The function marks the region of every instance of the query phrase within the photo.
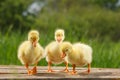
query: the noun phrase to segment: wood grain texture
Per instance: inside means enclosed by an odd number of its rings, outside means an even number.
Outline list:
[[[91,69],[91,73],[89,74],[84,74],[83,72],[87,70],[86,68],[82,68],[78,67],[76,68],[77,74],[73,75],[69,74],[70,73],[61,72],[61,70],[62,70],[66,67],[55,66],[51,68],[57,72],[52,73],[48,73],[47,71],[47,67],[45,66],[38,66],[38,73],[35,75],[27,75],[27,71],[24,66],[7,65],[1,65],[0,68],[0,79],[19,79],[19,80],[23,79],[27,80],[32,79],[36,80],[34,79],[45,80],[120,80],[120,69],[106,68],[93,68]],[[70,72],[72,69],[72,67],[69,67]],[[32,68],[31,66],[30,68]]]

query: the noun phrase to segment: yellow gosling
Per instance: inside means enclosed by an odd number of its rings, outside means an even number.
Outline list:
[[[51,64],[59,64],[63,62],[66,64],[66,68],[62,71],[68,72],[68,63],[65,58],[64,60],[61,56],[62,50],[61,52],[60,46],[64,39],[65,38],[64,31],[63,29],[59,29],[55,31],[55,40],[57,41],[54,41],[48,44],[45,49],[45,53],[48,54],[46,56],[46,60],[48,63],[48,72],[54,72],[51,68]]]
[[[73,68],[73,71],[70,73],[75,74],[76,73],[75,69],[76,65],[79,66],[89,65],[88,66],[87,74],[88,73],[90,73],[90,67],[92,60],[92,48],[89,46],[85,44],[81,43],[76,43],[72,45],[70,42],[64,42],[61,44],[62,54],[62,58],[64,58],[66,56],[69,63],[72,64]]]
[[[28,34],[28,40],[23,42],[22,45],[21,43],[18,49],[18,58],[22,64],[26,66],[28,73],[28,75],[36,74],[37,72],[37,63],[42,59],[40,58],[44,58],[43,57],[44,50],[38,42],[39,40],[39,32],[35,30],[31,30]],[[28,66],[34,64],[34,67],[31,71]]]

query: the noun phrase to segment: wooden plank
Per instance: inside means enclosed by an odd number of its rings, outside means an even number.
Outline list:
[[[120,80],[120,69],[106,68],[93,68],[91,69],[91,73],[87,75],[88,74],[84,74],[82,73],[88,69],[86,68],[81,68],[77,67],[76,70],[78,71],[77,74],[73,75],[69,74],[70,73],[61,72],[61,70],[62,70],[66,67],[60,67],[56,66],[51,68],[57,72],[52,73],[48,73],[47,71],[47,67],[45,66],[40,67],[39,65],[38,69],[38,73],[35,75],[30,75],[32,76],[27,75],[27,72],[24,66],[18,66],[12,65],[6,66],[2,65],[1,67],[0,65],[0,79],[21,79],[19,80],[24,79],[33,79],[48,80],[80,80],[78,79],[87,80]],[[72,67],[69,67],[70,72],[72,69]],[[32,68],[31,66],[30,68]]]

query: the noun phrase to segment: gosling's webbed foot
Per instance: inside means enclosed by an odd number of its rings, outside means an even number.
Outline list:
[[[28,75],[32,75],[31,72],[33,71],[29,70],[27,71],[28,73]]]
[[[90,70],[88,70],[86,71],[81,73],[88,75],[90,72]]]
[[[32,76],[33,75],[37,73],[37,68],[35,66],[31,71]]]
[[[48,72],[56,72],[52,70],[53,69],[48,69],[47,73]]]
[[[66,68],[61,72],[68,72],[70,71]]]
[[[69,73],[73,75],[77,74],[77,71],[72,71]]]

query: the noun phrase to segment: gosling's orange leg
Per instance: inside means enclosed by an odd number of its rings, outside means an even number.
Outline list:
[[[77,70],[76,72],[75,69],[76,65],[75,64],[71,65],[73,66],[73,71],[71,73],[72,75],[76,74]]]
[[[51,62],[49,60],[48,65],[48,72],[54,72],[51,68]]]
[[[66,72],[69,72],[68,67],[68,62],[64,62],[66,66],[66,68],[62,71]]]
[[[35,67],[33,67],[31,74],[36,74],[37,72],[37,66],[38,62],[37,64],[36,62]]]
[[[91,64],[88,64],[88,70],[82,73],[86,74],[89,74],[90,72]]]
[[[30,71],[28,66],[30,65],[26,64],[25,63],[26,70],[27,68],[28,75],[31,75],[31,69]]]
[[[88,68],[87,72],[90,73],[91,64],[88,64]]]

